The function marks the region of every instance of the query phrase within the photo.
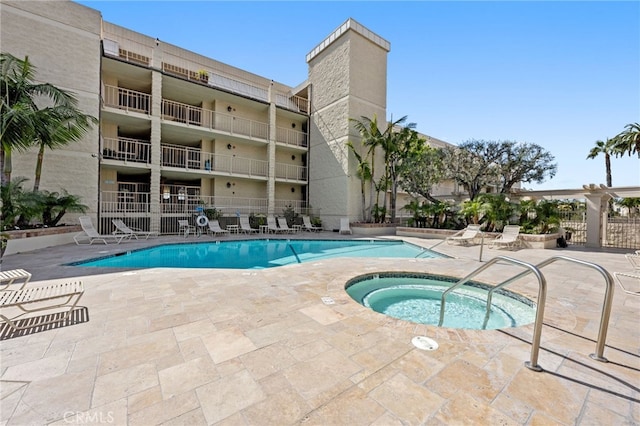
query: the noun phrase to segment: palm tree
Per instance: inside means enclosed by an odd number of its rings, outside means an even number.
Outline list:
[[[377,117],[374,113],[373,120],[361,115],[361,120],[353,119],[349,120],[354,123],[355,128],[360,134],[361,140],[363,145],[368,148],[367,158],[371,158],[369,162],[371,179],[373,180],[375,176],[375,149],[382,144],[382,134],[379,129],[377,121]],[[370,200],[374,200],[374,187],[373,184],[370,188]],[[368,217],[364,220],[371,221],[371,211],[368,212]],[[377,196],[376,198],[376,205],[377,203]]]
[[[625,130],[613,138],[614,147],[613,149],[616,155],[623,155],[626,153],[630,155],[635,152],[640,159],[640,123],[630,123],[625,126]]]
[[[347,142],[347,146],[355,156],[358,163],[356,173],[357,177],[360,179],[361,185],[361,192],[362,214],[363,219],[367,218],[366,217],[366,183],[370,181],[372,176],[371,172],[371,168],[367,160],[363,158],[361,154],[357,152],[351,141]]]
[[[81,113],[77,106],[77,100],[71,94],[48,83],[34,83],[35,69],[26,56],[23,61],[8,53],[0,53],[0,159],[1,185],[11,182],[12,165],[11,156],[13,151],[23,151],[38,142],[41,146],[41,154],[46,146],[54,148],[79,139],[86,133],[92,123],[98,122],[95,118]],[[41,169],[42,155],[39,155],[36,176],[35,190],[39,185],[39,176]],[[38,104],[47,106],[41,108]]]
[[[607,139],[606,143],[600,140],[596,141],[596,146],[592,148],[586,159],[592,159],[596,158],[599,154],[603,153],[605,158],[606,176],[606,182],[608,187],[612,187],[611,162],[611,154],[615,154],[615,141],[611,139]]]
[[[40,144],[37,158],[33,191],[38,191],[41,177],[43,160],[45,148],[54,149],[64,146],[74,141],[78,141],[87,133],[90,128],[91,124],[97,124],[98,120],[92,116],[84,114],[76,107],[77,100],[70,96],[69,101],[72,105],[58,105],[42,110],[41,121],[36,131],[36,142]]]

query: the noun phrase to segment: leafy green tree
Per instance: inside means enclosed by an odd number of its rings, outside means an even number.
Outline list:
[[[401,176],[411,169],[408,160],[420,154],[424,149],[426,141],[414,130],[415,123],[410,123],[406,125],[402,125],[406,120],[406,116],[395,122],[390,123],[384,135],[384,141],[382,147],[384,151],[386,168],[385,172],[390,190],[390,200],[389,204],[390,210],[391,222],[395,223],[396,216],[397,196],[398,189],[400,185]]]
[[[479,140],[470,140],[456,147],[450,146],[443,148],[444,160],[448,167],[445,176],[447,178],[453,179],[467,190],[470,200],[474,200],[487,186],[494,185],[498,182],[500,175],[500,169],[498,165],[502,154],[499,143],[495,142]]]
[[[477,199],[483,204],[484,218],[484,229],[489,232],[494,231],[501,231],[505,225],[509,224],[516,211],[516,206],[508,200],[505,194],[480,194]]]
[[[625,130],[613,138],[613,142],[614,146],[613,149],[616,155],[623,155],[627,152],[630,157],[635,152],[640,159],[640,123],[630,123],[625,126]]]
[[[557,171],[557,164],[553,162],[555,159],[552,155],[539,145],[527,143],[519,143],[512,141],[502,141],[496,148],[501,155],[497,161],[499,171],[500,179],[499,183],[500,187],[498,192],[508,194],[513,186],[518,183],[529,183],[533,182],[540,183],[544,182],[548,178],[553,178]]]
[[[8,53],[0,53],[0,60],[0,117],[0,139],[1,143],[0,158],[0,165],[2,169],[2,183],[10,182],[12,170],[12,154],[13,150],[22,151],[37,143],[40,147],[37,160],[34,187],[34,191],[38,191],[40,180],[44,151],[46,147],[53,149],[78,140],[87,133],[91,125],[97,123],[97,119],[80,111],[77,106],[77,99],[70,93],[47,83],[35,83],[35,68],[26,56],[23,61]]]
[[[628,197],[617,200],[617,204],[628,209],[629,215],[631,217],[633,217],[640,213],[640,197]]]
[[[607,139],[606,143],[600,140],[596,141],[596,145],[590,151],[586,159],[595,159],[598,155],[603,154],[605,159],[606,183],[608,187],[612,187],[611,159],[611,155],[615,153],[615,141],[611,139]]]
[[[478,199],[468,200],[463,202],[460,210],[460,214],[464,216],[468,223],[475,224],[479,224],[486,211],[486,207],[483,202]]]
[[[80,197],[69,194],[65,191],[61,192],[63,193],[43,191],[40,193],[42,198],[40,203],[42,207],[42,211],[41,213],[43,225],[51,227],[57,225],[64,215],[68,212],[78,212],[85,213],[88,209],[88,207],[80,202]]]
[[[383,136],[379,128],[376,115],[374,115],[372,119],[361,115],[361,120],[354,119],[350,119],[356,129],[360,135],[362,145],[367,148],[367,154],[361,158],[370,164],[369,170],[372,182],[375,178],[375,153],[377,148],[381,145]],[[370,185],[370,202],[373,203],[375,185]],[[365,220],[371,221],[371,208]],[[377,196],[375,197],[377,205],[378,203]]]
[[[370,183],[372,176],[371,171],[371,167],[369,163],[356,149],[351,141],[347,142],[347,146],[354,155],[356,157],[357,163],[356,175],[360,181],[361,196],[362,212],[362,216],[365,221],[367,217],[366,196],[366,189],[367,183],[371,184]]]
[[[402,189],[414,197],[422,196],[433,204],[439,202],[431,193],[435,185],[441,182],[445,175],[445,165],[443,159],[443,151],[432,147],[424,143],[421,149],[414,151],[404,159],[402,169],[399,178],[399,184]]]

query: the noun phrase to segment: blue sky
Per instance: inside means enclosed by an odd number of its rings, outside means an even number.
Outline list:
[[[595,142],[616,136],[628,123],[640,122],[640,1],[609,2],[501,1],[483,2],[426,1],[396,2],[374,1],[343,2],[271,1],[254,2],[237,1],[79,1],[102,12],[104,20],[162,40],[282,83],[295,86],[307,78],[306,54],[350,16],[391,43],[388,59],[387,118],[407,115],[420,132],[456,144],[472,139],[509,140],[539,144],[555,156],[559,168],[556,177],[541,184],[524,184],[529,189],[580,188],[584,183],[605,183],[604,157],[585,159]],[[613,186],[640,186],[640,160],[636,157],[612,158]]]

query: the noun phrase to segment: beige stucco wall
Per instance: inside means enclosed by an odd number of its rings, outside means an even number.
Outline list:
[[[328,44],[309,60],[309,80],[313,89],[313,109],[312,113],[309,180],[309,202],[312,207],[321,207],[320,215],[326,229],[338,228],[340,217],[348,217],[353,221],[362,220],[362,212],[360,182],[356,175],[356,163],[354,157],[350,155],[346,144],[350,139],[357,145],[358,136],[349,120],[350,118],[371,117],[376,113],[382,123],[386,119],[386,51],[354,30],[348,30]]]
[[[101,17],[98,11],[69,1],[29,1],[13,2],[4,0],[0,5],[0,50],[22,59],[26,56],[36,68],[35,77],[38,82],[47,82],[74,94],[78,100],[80,109],[84,112],[98,118],[100,103],[100,39]],[[40,189],[54,191],[66,190],[71,194],[80,196],[83,203],[89,206],[91,215],[95,217],[97,209],[98,183],[98,159],[91,156],[99,151],[99,126],[95,126],[81,142],[73,143],[63,148],[45,151]],[[35,169],[35,149],[27,155],[13,154],[13,177],[23,176],[30,179],[25,185],[26,190],[32,188]],[[74,223],[76,215],[68,214],[62,222]]]

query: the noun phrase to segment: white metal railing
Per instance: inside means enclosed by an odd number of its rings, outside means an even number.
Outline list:
[[[104,88],[103,101],[105,106],[112,107],[129,111],[133,111],[148,114],[150,113],[151,95],[141,92],[114,86],[105,85]]]
[[[111,159],[136,162],[141,163],[150,163],[151,159],[151,146],[149,141],[121,137],[116,138],[104,138],[103,141],[102,153],[103,159]]]
[[[219,131],[227,132],[232,135],[239,135],[254,139],[258,139],[267,141],[269,127],[268,123],[256,121],[227,114],[201,108],[186,104],[164,99],[162,102],[162,119],[169,120],[191,125],[195,125]]]
[[[163,99],[162,102],[162,119],[174,121],[191,125],[196,125],[200,126],[202,123],[202,115],[203,109],[199,107],[194,106],[169,100]]]
[[[309,113],[309,103],[308,99],[295,95],[282,93],[276,93],[275,100],[276,105],[298,112],[305,113]]]
[[[302,147],[308,147],[308,137],[307,133],[281,127],[276,127],[276,142],[282,143],[288,145]]]
[[[148,191],[144,192],[130,191],[123,188],[118,191],[101,191],[101,212],[124,212],[141,213],[150,211],[150,194]],[[133,184],[131,185],[134,187],[137,185]]]
[[[282,214],[285,210],[289,210],[291,208],[296,212],[302,213],[307,211],[308,207],[306,202],[301,200],[294,200],[276,199],[275,201],[274,208],[275,214],[278,215]]]
[[[161,165],[165,167],[172,167],[181,168],[187,170],[202,170],[249,176],[253,176],[266,177],[268,172],[268,161],[236,156],[225,154],[216,154],[204,152],[197,148],[166,144],[162,144],[161,157]]]
[[[307,167],[303,166],[294,165],[283,163],[276,163],[275,170],[276,175],[276,179],[282,179],[300,181],[307,181]]]

